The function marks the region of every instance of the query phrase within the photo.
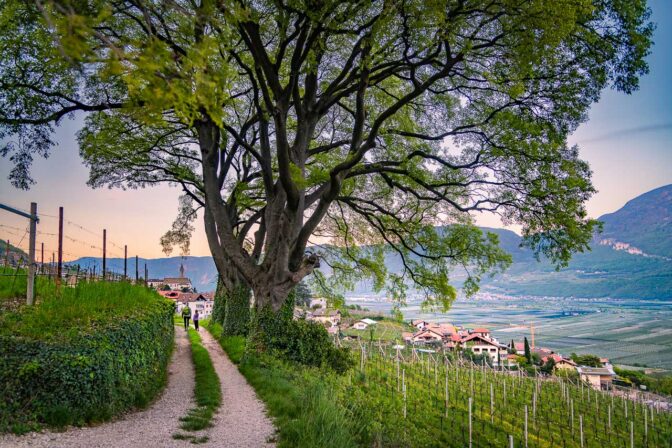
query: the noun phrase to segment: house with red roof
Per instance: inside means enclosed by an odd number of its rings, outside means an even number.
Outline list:
[[[555,362],[555,369],[563,369],[572,370],[576,369],[577,365],[575,362],[568,358],[566,358],[559,354],[553,353],[554,354],[547,355],[541,358],[542,363],[545,364],[551,359]]]

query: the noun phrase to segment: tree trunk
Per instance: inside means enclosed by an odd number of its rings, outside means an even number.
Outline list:
[[[251,290],[249,286],[232,265],[226,265],[219,273],[218,290],[217,288],[216,299],[220,302],[218,306],[218,316],[223,329],[223,334],[228,336],[243,335],[247,335],[249,327]]]

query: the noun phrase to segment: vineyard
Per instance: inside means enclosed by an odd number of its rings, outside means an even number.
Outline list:
[[[343,398],[354,417],[373,420],[372,438],[382,445],[407,446],[506,447],[577,447],[582,448],[625,447],[672,447],[672,414],[663,410],[655,403],[645,403],[593,389],[558,378],[551,380],[523,376],[516,372],[500,372],[481,366],[469,365],[446,356],[418,351],[402,354],[371,345],[357,350],[360,365],[347,380]]]

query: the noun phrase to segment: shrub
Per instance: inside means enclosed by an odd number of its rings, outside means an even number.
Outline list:
[[[33,428],[38,423],[56,426],[102,421],[130,408],[146,406],[165,385],[167,366],[173,346],[173,303],[144,288],[124,283],[82,284],[75,289],[65,288],[60,296],[47,297],[35,307],[24,307],[16,312],[0,314],[0,393],[4,399],[0,402],[0,430],[21,428],[25,430]]]
[[[259,352],[266,352],[283,359],[306,365],[318,367],[327,366],[338,372],[344,372],[351,366],[353,362],[348,349],[335,347],[331,338],[323,326],[303,319],[295,320],[291,319],[291,308],[288,304],[280,312],[276,313],[269,309],[259,310],[254,318],[252,333],[248,341],[248,350]]]

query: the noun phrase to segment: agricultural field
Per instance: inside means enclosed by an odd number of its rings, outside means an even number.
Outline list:
[[[365,330],[358,330],[350,328],[343,331],[343,334],[347,336],[354,336],[362,338],[362,340],[367,340],[372,339],[378,341],[401,341],[403,332],[409,332],[415,329],[406,323],[396,322],[392,320],[386,319],[378,322]]]
[[[346,381],[344,395],[353,418],[370,419],[374,431],[373,438],[383,446],[416,446],[437,447],[441,446],[516,447],[669,447],[672,443],[672,415],[655,407],[576,385],[564,380],[547,381],[465,365],[437,355],[404,350],[400,355],[372,344],[359,353],[359,365]]]
[[[506,343],[512,339],[520,340],[525,336],[531,339],[530,324],[534,323],[535,345],[546,347],[567,355],[573,352],[580,354],[588,353],[610,358],[612,363],[625,366],[644,366],[655,369],[672,370],[672,302],[649,300],[589,299],[527,296],[517,297],[491,294],[480,294],[472,299],[458,299],[448,313],[423,313],[418,304],[411,301],[403,311],[407,320],[421,318],[429,321],[448,322],[466,327],[485,326],[492,330],[495,337]],[[379,298],[360,297],[347,299],[347,304],[358,304],[387,314],[391,308],[390,304]]]

